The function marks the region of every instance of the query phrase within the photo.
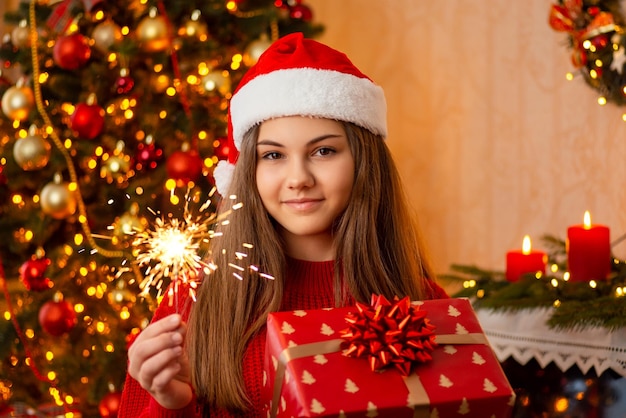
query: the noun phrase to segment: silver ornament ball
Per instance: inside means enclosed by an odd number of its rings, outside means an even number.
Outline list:
[[[91,36],[94,41],[94,47],[101,52],[105,53],[109,51],[110,47],[122,40],[123,36],[121,29],[116,23],[110,20],[106,20],[95,27]]]
[[[63,183],[52,182],[44,186],[41,192],[40,201],[42,211],[47,214],[56,219],[63,219],[75,213],[76,209],[76,199],[73,193],[69,189],[67,184]]]
[[[1,107],[4,114],[11,119],[22,121],[27,119],[34,105],[34,96],[33,92],[29,87],[23,86],[12,86],[6,90],[3,96],[2,95]]]
[[[13,155],[15,160],[22,169],[26,171],[39,170],[46,166],[49,160],[51,151],[51,145],[43,138],[37,134],[33,134],[17,140],[13,148]]]

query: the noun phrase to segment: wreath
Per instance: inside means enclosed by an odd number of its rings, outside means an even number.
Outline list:
[[[626,22],[621,10],[620,1],[614,0],[560,0],[551,6],[549,17],[549,23],[552,29],[568,34],[568,46],[571,51],[571,61],[588,85],[600,93],[599,104],[610,102],[620,105],[626,105],[626,36],[623,29]]]

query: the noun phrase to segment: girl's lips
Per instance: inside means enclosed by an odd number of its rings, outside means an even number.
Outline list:
[[[290,199],[283,201],[283,204],[288,206],[299,211],[306,211],[311,209],[318,205],[323,199]]]

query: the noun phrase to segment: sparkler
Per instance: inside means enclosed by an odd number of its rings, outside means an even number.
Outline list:
[[[188,289],[193,300],[195,300],[195,290],[198,285],[198,278],[202,270],[208,273],[216,267],[202,259],[201,250],[214,234],[211,226],[219,221],[216,213],[208,211],[214,190],[209,193],[209,198],[200,208],[196,216],[190,209],[189,189],[185,196],[185,203],[181,219],[170,216],[166,219],[162,216],[155,220],[153,228],[135,232],[133,242],[134,252],[136,256],[135,262],[139,268],[145,268],[144,272],[145,276],[139,285],[141,290],[140,296],[145,296],[153,289],[157,289],[157,297],[161,296],[166,284],[166,279],[173,280],[173,286],[169,286],[168,296],[170,306],[178,300],[177,294],[182,284]]]
[[[185,196],[185,203],[181,219],[170,215],[166,218],[162,217],[156,218],[153,228],[134,232],[133,246],[136,266],[143,269],[144,278],[140,280],[140,296],[145,296],[153,289],[157,289],[157,298],[161,297],[163,292],[167,287],[170,307],[179,301],[178,292],[181,287],[188,289],[191,300],[196,301],[195,292],[198,286],[201,273],[209,274],[218,268],[215,264],[203,260],[202,251],[213,237],[221,233],[213,230],[212,226],[219,224],[225,225],[229,222],[227,218],[233,211],[242,208],[242,203],[234,203],[229,210],[219,215],[215,212],[210,212],[211,198],[215,191],[215,188],[209,194],[209,199],[202,205],[195,216],[190,207],[189,189]],[[247,269],[233,262],[228,264],[233,270],[233,276],[239,280],[244,278],[240,275]],[[258,267],[249,264],[249,269],[265,279],[274,280],[273,276],[259,271]],[[245,252],[236,252],[235,261],[242,261],[248,256]],[[243,248],[252,248],[251,244],[243,243]],[[228,198],[235,201],[235,195]]]

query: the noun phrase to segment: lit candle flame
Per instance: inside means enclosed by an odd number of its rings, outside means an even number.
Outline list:
[[[585,211],[584,215],[584,219],[583,223],[584,229],[590,229],[591,227],[591,216],[589,211]]]
[[[523,239],[522,252],[525,255],[527,255],[531,253],[531,241],[529,235],[525,235]]]

